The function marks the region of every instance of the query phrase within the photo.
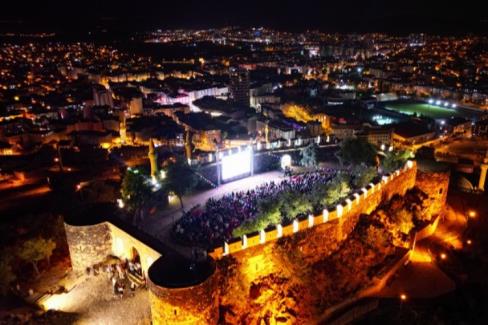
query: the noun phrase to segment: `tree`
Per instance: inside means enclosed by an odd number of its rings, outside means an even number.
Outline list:
[[[378,173],[375,167],[364,165],[366,164],[361,164],[354,167],[352,173],[353,174],[352,185],[356,188],[362,188],[368,185]]]
[[[341,164],[350,164],[355,165],[363,163],[370,166],[375,164],[377,152],[375,147],[370,143],[363,139],[347,139],[342,142],[339,150],[337,155],[340,160]]]
[[[36,237],[38,238],[31,239],[25,242],[24,243],[18,252],[18,256],[23,260],[31,264],[36,274],[39,275],[38,262],[42,260],[47,259],[49,266],[50,262],[50,258],[53,252],[56,247],[56,243],[50,239],[45,239],[41,237]]]
[[[317,145],[313,142],[300,150],[301,157],[300,164],[306,167],[316,167],[318,163],[317,158]]]
[[[263,230],[270,225],[277,224],[281,221],[281,215],[279,209],[279,204],[273,203],[273,200],[266,200],[263,204],[258,207],[260,211],[258,215],[254,220],[250,220],[245,222],[233,231],[233,237],[241,237],[242,235],[251,233],[255,231]]]
[[[150,183],[148,181],[148,176],[143,174],[139,169],[128,169],[122,182],[121,191],[122,198],[129,212],[133,213],[133,223],[136,222],[138,217],[143,218],[147,204],[153,195]]]
[[[290,220],[294,219],[299,215],[307,212],[312,209],[312,205],[306,196],[302,194],[295,191],[290,190],[282,193],[281,198],[281,202],[282,202],[280,210],[281,214],[285,219]]]
[[[347,196],[350,192],[349,182],[347,175],[339,174],[331,180],[326,189],[326,194],[322,201],[322,205],[327,207],[331,206],[335,204]]]
[[[388,152],[385,157],[382,161],[381,166],[383,170],[383,172],[388,173],[389,173],[398,169],[404,165],[408,159],[412,157],[412,153],[410,151],[406,150],[404,151],[396,151]]]
[[[11,264],[11,257],[7,251],[6,249],[0,252],[0,253],[2,257],[0,260],[0,295],[5,295],[8,293],[9,289],[11,283],[16,280],[16,277],[13,271]]]
[[[184,207],[183,203],[182,198],[185,194],[190,193],[196,186],[198,182],[198,178],[193,170],[184,159],[180,158],[174,162],[168,165],[166,176],[166,186],[169,191],[173,191],[178,198],[181,206],[181,210],[184,211]]]

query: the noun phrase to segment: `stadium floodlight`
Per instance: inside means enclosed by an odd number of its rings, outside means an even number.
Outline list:
[[[447,102],[448,101],[444,102],[444,106],[446,107],[450,104]]]
[[[222,158],[222,179],[226,180],[250,173],[251,172],[252,154],[252,150],[246,148],[234,154],[230,153]]]
[[[450,106],[453,108],[456,108],[457,106],[458,105],[454,103]]]
[[[438,100],[434,103],[439,106],[440,104],[441,106],[441,101],[439,100]]]
[[[428,102],[429,104],[433,104],[434,102],[434,100],[433,99],[429,99]]]
[[[445,125],[445,121],[443,120],[441,120],[440,123],[441,125]]]

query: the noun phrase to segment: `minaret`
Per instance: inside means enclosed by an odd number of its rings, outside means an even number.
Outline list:
[[[154,178],[156,177],[157,171],[157,160],[154,144],[152,137],[149,142],[148,158],[149,158],[151,170],[151,177]]]

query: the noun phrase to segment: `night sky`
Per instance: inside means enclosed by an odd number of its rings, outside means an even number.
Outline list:
[[[99,28],[107,28],[111,30],[138,31],[154,28],[196,28],[217,27],[227,25],[254,26],[266,26],[285,30],[296,31],[308,29],[319,29],[324,31],[353,32],[383,31],[392,32],[434,32],[438,33],[471,32],[486,33],[488,29],[488,11],[486,1],[472,0],[454,1],[407,0],[373,1],[343,0],[330,1],[306,0],[292,1],[284,0],[278,1],[255,0],[247,1],[229,0],[225,1],[209,0],[192,1],[186,0],[160,1],[150,0],[124,1],[120,0],[78,0],[10,1],[2,2],[0,29],[4,30],[47,31],[60,31],[73,32]]]

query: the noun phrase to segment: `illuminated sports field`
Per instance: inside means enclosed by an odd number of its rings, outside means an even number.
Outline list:
[[[458,108],[452,108],[442,107],[425,103],[390,103],[385,105],[385,108],[397,111],[405,114],[412,115],[416,113],[425,116],[435,119],[446,119],[452,117],[469,117],[474,114]]]

